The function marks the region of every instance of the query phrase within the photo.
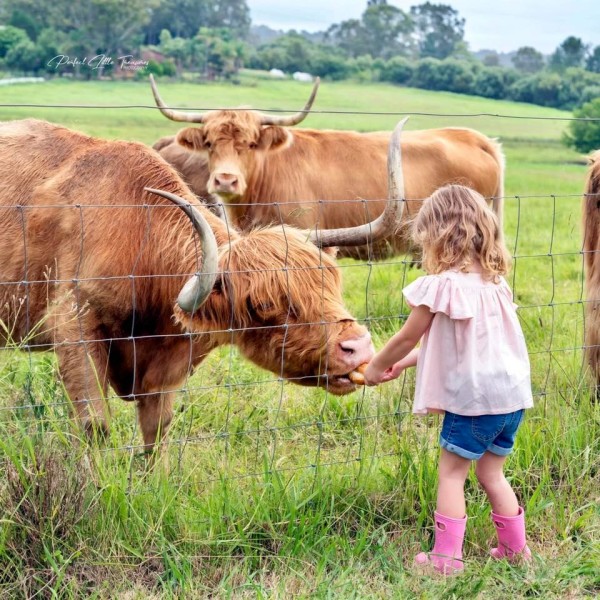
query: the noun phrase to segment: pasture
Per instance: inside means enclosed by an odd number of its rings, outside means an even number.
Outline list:
[[[535,106],[381,85],[323,82],[306,127],[363,130],[391,129],[404,113],[412,114],[407,129],[468,125],[502,141],[507,158],[505,228],[508,245],[515,258],[510,278],[530,353],[536,407],[529,412],[506,470],[526,510],[528,534],[534,559],[529,567],[515,567],[487,559],[493,530],[485,498],[472,477],[467,486],[468,527],[465,548],[466,572],[448,581],[418,575],[411,568],[413,555],[430,546],[432,511],[435,503],[438,417],[416,418],[410,414],[414,377],[412,372],[395,382],[342,397],[285,383],[247,363],[228,347],[212,354],[181,392],[167,448],[168,468],[145,471],[133,407],[118,399],[111,400],[111,435],[105,443],[88,448],[68,419],[68,404],[58,380],[53,355],[0,351],[0,507],[0,592],[2,597],[185,598],[584,598],[600,594],[600,410],[592,399],[582,358],[583,322],[580,208],[585,172],[585,158],[559,144],[569,113]],[[55,82],[3,88],[0,119],[39,117],[101,137],[152,142],[181,128],[154,109],[148,82]],[[367,320],[377,348],[400,326],[407,312],[400,290],[420,274],[404,256],[380,264],[341,260],[347,307],[360,319]],[[247,105],[262,109],[300,110],[309,94],[310,85],[244,76],[240,86],[159,83],[163,99],[171,106],[203,109]],[[70,105],[92,104],[103,108],[14,107],[10,104]],[[138,108],[105,108],[117,104]]]

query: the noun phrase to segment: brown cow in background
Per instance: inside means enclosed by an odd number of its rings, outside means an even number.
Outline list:
[[[583,244],[585,275],[586,300],[585,309],[585,344],[587,360],[596,383],[597,390],[600,389],[600,150],[591,155],[583,202],[583,231],[584,239]]]
[[[340,274],[332,257],[317,246],[366,241],[365,234],[386,235],[394,226],[402,189],[393,172],[390,176],[392,198],[384,217],[360,231],[340,231],[316,237],[292,228],[261,229],[241,236],[200,204],[171,166],[143,144],[96,139],[43,121],[27,120],[0,124],[0,342],[30,350],[56,349],[62,380],[81,422],[89,430],[107,430],[104,406],[109,384],[122,399],[136,401],[144,444],[148,450],[164,435],[172,418],[174,396],[192,370],[217,346],[234,343],[245,357],[280,377],[305,385],[319,385],[338,395],[356,390],[348,375],[373,356],[373,349],[367,329],[357,324],[342,303]],[[399,153],[397,138],[389,151]]]
[[[196,123],[202,126],[185,128],[174,137],[160,139],[154,146],[181,174],[199,196],[204,197],[206,192],[218,197],[227,207],[229,216],[234,225],[244,230],[263,225],[285,222],[303,228],[326,229],[355,226],[368,222],[383,211],[387,194],[386,161],[390,132],[361,133],[349,131],[290,129],[307,116],[317,92],[318,80],[304,109],[293,116],[272,116],[249,110],[219,110],[202,113],[183,112],[167,108],[159,95],[154,79],[150,76],[154,97],[162,113],[171,120]],[[475,130],[463,127],[404,132],[402,143],[408,216],[414,216],[424,199],[441,186],[451,183],[459,183],[473,188],[487,198],[493,198],[494,209],[502,226],[504,162],[500,144]],[[406,235],[392,235],[374,247],[374,256],[380,258],[408,251]],[[341,248],[340,255],[366,259],[369,255],[367,247]]]

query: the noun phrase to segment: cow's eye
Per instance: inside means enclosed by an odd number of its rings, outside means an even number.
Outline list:
[[[248,145],[249,149],[256,149],[258,145],[254,142],[250,142]]]
[[[207,140],[207,141],[204,142],[204,146],[206,149],[210,149],[211,147],[211,142]]]
[[[274,316],[274,306],[268,302],[263,302],[253,303],[251,299],[247,297],[246,303],[247,309],[250,315],[255,319],[259,321],[266,322],[270,317]]]

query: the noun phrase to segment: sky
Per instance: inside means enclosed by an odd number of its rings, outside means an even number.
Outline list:
[[[595,46],[600,44],[600,0],[432,0],[433,3],[449,4],[458,11],[460,16],[465,19],[465,38],[471,50],[491,49],[503,52],[509,52],[526,45],[534,47],[545,54],[551,53],[568,35],[574,35]],[[253,25],[266,25],[274,29],[320,31],[327,29],[329,25],[353,18],[360,18],[367,5],[367,0],[247,0]],[[423,4],[425,0],[402,1],[398,0],[388,0],[389,3],[407,12],[412,5]]]

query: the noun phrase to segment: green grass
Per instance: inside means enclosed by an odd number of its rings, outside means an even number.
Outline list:
[[[436,486],[438,418],[414,418],[410,413],[414,373],[394,383],[341,398],[279,382],[226,348],[214,353],[189,382],[190,392],[181,398],[167,449],[169,472],[145,470],[132,406],[115,399],[108,444],[88,450],[67,420],[67,405],[52,355],[29,356],[9,351],[0,353],[0,462],[5,476],[0,484],[0,592],[2,597],[107,598],[575,598],[596,597],[600,591],[600,517],[598,483],[600,463],[600,415],[582,366],[582,339],[580,199],[585,173],[583,158],[558,143],[565,121],[489,117],[414,117],[408,122],[411,128],[465,124],[502,139],[507,158],[506,236],[516,258],[511,278],[531,356],[536,404],[521,429],[507,471],[527,513],[528,533],[535,560],[530,567],[514,567],[486,558],[493,532],[484,496],[471,477],[467,487],[469,522],[466,545],[467,571],[448,581],[419,575],[410,569],[413,555],[429,545]],[[522,116],[565,117],[568,113],[526,105],[379,85],[323,83],[315,107],[319,111],[482,113]],[[369,319],[378,347],[398,328],[407,311],[400,289],[421,274],[399,259],[372,265],[342,260],[346,302],[356,316]],[[151,109],[0,108],[1,119],[31,116],[48,119],[103,137],[139,140],[148,143],[179,128]],[[244,78],[242,86],[160,84],[167,104],[205,108],[242,105],[297,110],[303,106],[310,87],[296,83]],[[2,103],[152,105],[147,83],[59,82],[2,88]],[[391,128],[400,116],[314,114],[304,123],[308,126],[371,130]]]

